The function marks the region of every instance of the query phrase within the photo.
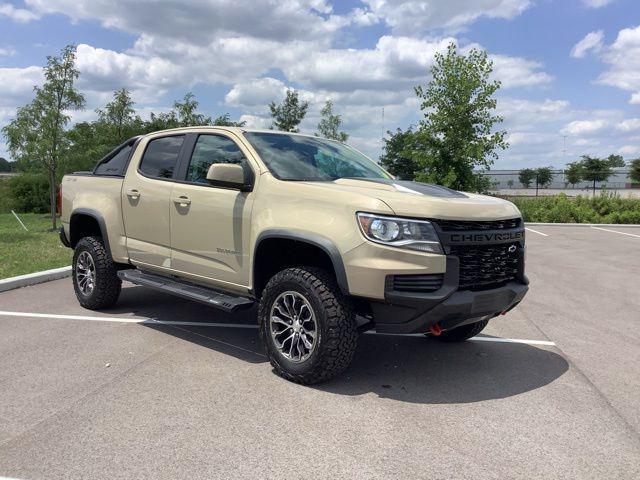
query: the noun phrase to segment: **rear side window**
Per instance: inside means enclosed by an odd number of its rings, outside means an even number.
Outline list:
[[[109,157],[104,160],[95,168],[94,173],[96,175],[123,175],[125,166],[130,156],[133,146],[131,143],[130,145],[126,145]]]
[[[197,183],[208,184],[206,178],[209,167],[215,163],[230,163],[242,165],[246,175],[249,168],[246,160],[241,150],[231,139],[217,135],[200,135],[195,146],[189,165],[187,172],[187,181]]]
[[[184,136],[174,136],[170,137],[164,137],[152,140],[148,144],[142,159],[139,169],[146,176],[158,178],[172,178],[182,145],[184,140]]]

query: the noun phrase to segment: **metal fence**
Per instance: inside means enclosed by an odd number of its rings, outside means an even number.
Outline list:
[[[529,185],[523,185],[519,179],[520,170],[498,170],[481,173],[490,179],[490,191],[504,195],[552,195],[563,193],[570,195],[586,195],[593,194],[593,181],[582,180],[574,184],[569,183],[564,170],[552,170],[551,182],[541,185],[534,176]],[[612,174],[604,181],[595,181],[596,194],[604,190],[617,192],[624,196],[640,197],[640,184],[631,182],[628,170],[614,169]]]

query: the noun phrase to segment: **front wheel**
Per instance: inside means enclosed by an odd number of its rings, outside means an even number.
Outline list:
[[[74,251],[72,275],[75,293],[80,304],[85,308],[93,310],[105,308],[111,306],[117,302],[121,289],[121,281],[117,274],[117,266],[107,251],[101,237],[84,237],[77,244]]]
[[[340,291],[333,277],[323,270],[314,267],[287,268],[274,276],[268,283],[263,292],[259,309],[260,332],[267,354],[276,373],[286,379],[301,384],[311,384],[326,381],[344,371],[353,359],[357,343],[357,333],[355,315],[349,301]]]

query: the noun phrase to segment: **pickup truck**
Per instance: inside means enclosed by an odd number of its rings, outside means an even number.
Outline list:
[[[62,243],[74,250],[72,280],[79,303],[87,309],[106,309],[117,302],[123,280],[203,303],[230,313],[256,304],[260,336],[275,373],[300,384],[323,382],[346,370],[354,355],[359,333],[368,329],[391,334],[423,333],[446,342],[464,341],[478,334],[490,319],[515,307],[528,291],[528,281],[524,273],[525,233],[520,211],[509,201],[423,183],[396,180],[368,157],[343,143],[307,135],[226,127],[194,127],[162,131],[130,139],[99,161],[94,170],[64,176],[61,186]]]

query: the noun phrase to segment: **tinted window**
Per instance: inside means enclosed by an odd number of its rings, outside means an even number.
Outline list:
[[[148,176],[162,178],[172,178],[173,174],[184,139],[184,136],[175,136],[171,137],[163,137],[150,141],[146,149],[140,165],[140,171]]]
[[[242,165],[246,174],[248,167],[247,162],[244,155],[240,149],[231,139],[217,135],[200,135],[194,149],[188,169],[186,180],[191,182],[207,184],[206,176],[210,165],[216,163],[230,163]]]
[[[94,174],[99,175],[122,175],[132,149],[132,145],[126,145],[110,157],[101,162],[95,169]]]
[[[358,178],[370,178],[391,179],[389,175],[370,159],[357,151],[341,143],[325,139],[307,136],[256,132],[244,134],[256,150],[270,171],[278,178],[283,180],[314,181],[330,181],[345,177]]]

